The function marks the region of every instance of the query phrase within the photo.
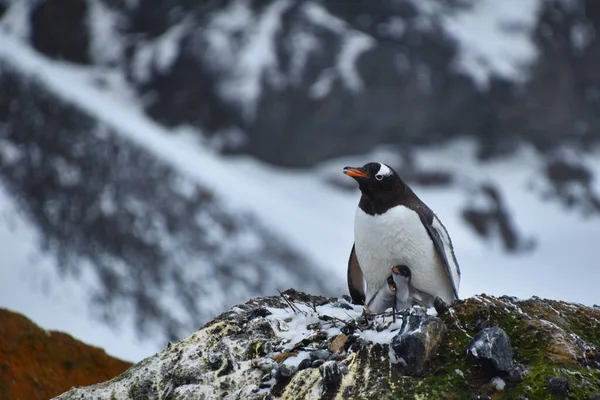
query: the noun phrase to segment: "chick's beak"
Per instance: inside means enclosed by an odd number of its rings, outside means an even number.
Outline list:
[[[368,174],[361,168],[347,167],[345,167],[343,171],[345,174],[351,177],[356,178],[367,178]]]

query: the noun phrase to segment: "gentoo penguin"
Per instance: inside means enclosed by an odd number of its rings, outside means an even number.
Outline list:
[[[353,303],[364,304],[365,299],[371,299],[387,282],[391,266],[400,265],[408,266],[412,274],[409,294],[416,302],[431,308],[436,297],[447,303],[451,303],[458,298],[460,271],[454,253],[451,240],[445,228],[437,217],[416,195],[394,170],[385,164],[372,162],[358,168],[350,167],[344,168],[344,173],[357,181],[362,194],[356,211],[354,232],[355,240],[348,262],[348,284]]]
[[[381,313],[391,307],[395,310],[405,309],[411,306],[411,300],[409,296],[409,291],[411,276],[410,269],[404,265],[399,266],[395,266],[391,268],[391,275],[387,278],[386,283],[380,290],[375,293],[371,299],[367,301],[366,305],[370,312]]]

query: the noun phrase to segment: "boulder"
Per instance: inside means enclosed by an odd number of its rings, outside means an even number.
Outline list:
[[[87,387],[73,388],[56,399],[67,400],[92,397],[96,399],[187,399],[191,398],[260,399],[280,398],[285,399],[380,398],[413,399],[496,398],[499,393],[507,398],[548,398],[563,390],[574,398],[588,399],[600,393],[600,366],[598,359],[600,340],[600,311],[583,305],[533,298],[528,300],[480,295],[451,305],[447,312],[440,314],[417,307],[398,313],[394,322],[389,312],[364,318],[361,306],[351,306],[346,300],[311,296],[291,289],[276,297],[257,298],[229,310],[189,337],[144,360],[113,380]],[[340,342],[342,332],[347,340],[334,354],[329,350],[336,341]],[[491,370],[480,363],[473,363],[467,352],[477,359],[490,360]],[[510,379],[515,368],[521,379]],[[556,348],[559,342],[562,353]]]

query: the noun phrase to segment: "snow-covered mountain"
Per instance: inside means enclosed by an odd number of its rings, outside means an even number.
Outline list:
[[[591,1],[492,0],[468,1],[358,1],[354,3],[288,0],[205,2],[184,1],[21,0],[0,2],[0,255],[0,304],[25,313],[43,326],[65,330],[123,357],[135,360],[171,339],[182,337],[231,305],[291,287],[319,294],[339,295],[345,291],[345,265],[352,242],[352,223],[357,194],[352,181],[341,175],[341,167],[381,159],[397,168],[450,229],[463,272],[461,296],[484,292],[524,297],[536,295],[591,304],[600,302],[596,286],[600,278],[593,251],[596,238],[600,237],[597,134],[598,75],[596,25],[600,23],[600,8]],[[150,342],[137,344],[136,334]]]

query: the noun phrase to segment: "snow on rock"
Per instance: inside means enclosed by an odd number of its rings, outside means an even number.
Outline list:
[[[249,5],[247,1],[233,2],[230,7],[218,13],[214,18],[213,23],[221,33],[219,34],[209,33],[209,43],[213,46],[209,50],[209,54],[220,53],[223,46],[227,47],[232,40],[227,34],[236,33],[236,21],[240,22],[246,30],[246,35],[238,48],[234,57],[229,57],[227,79],[219,86],[223,96],[241,107],[246,118],[250,120],[254,118],[257,102],[261,95],[263,80],[267,79],[277,73],[278,60],[276,56],[275,45],[275,38],[280,28],[282,15],[293,3],[288,0],[276,0],[266,7],[260,15],[253,15]],[[249,24],[248,18],[252,18],[252,23]],[[212,31],[210,25],[208,31]],[[234,10],[230,13],[229,8]]]
[[[21,40],[25,40],[29,39],[30,33],[30,28],[29,19],[32,6],[32,1],[13,1],[10,2],[0,20],[0,31],[10,35]]]
[[[443,27],[458,43],[460,54],[455,66],[460,70],[469,75],[481,86],[486,87],[490,77],[496,75],[512,81],[523,82],[529,77],[526,67],[532,64],[537,58],[538,51],[533,41],[533,31],[538,21],[538,17],[542,4],[542,0],[507,0],[500,2],[493,0],[473,1],[467,6],[454,12],[449,12],[439,16]]]
[[[101,0],[88,0],[89,11],[87,16],[90,33],[90,54],[93,58],[94,62],[99,65],[113,65],[122,61],[125,46],[123,34],[124,28],[124,17],[116,11],[111,9]]]

